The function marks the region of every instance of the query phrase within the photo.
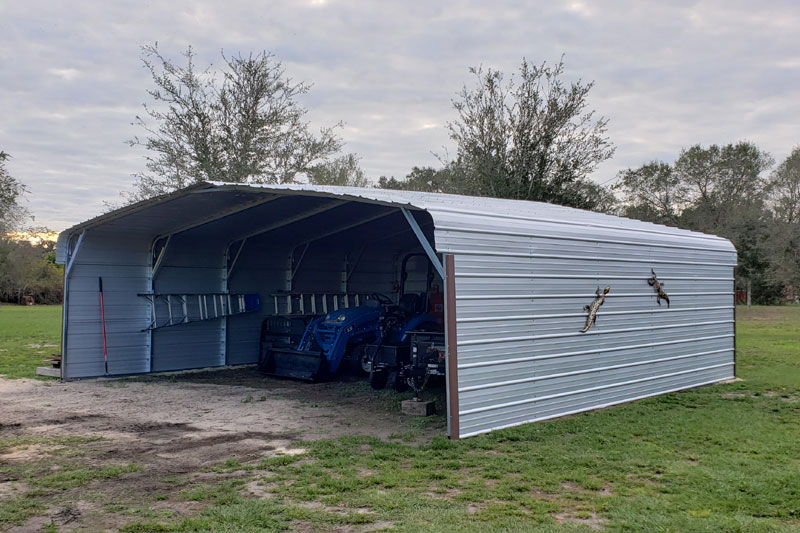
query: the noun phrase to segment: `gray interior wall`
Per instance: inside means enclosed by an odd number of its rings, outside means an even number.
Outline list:
[[[181,294],[223,292],[225,287],[225,268],[222,247],[218,239],[210,239],[201,231],[192,231],[173,235],[157,275],[153,282],[154,293],[160,294]],[[221,318],[156,329],[152,333],[152,371],[168,371],[221,365],[225,364],[225,320]]]
[[[348,282],[348,289],[353,292],[360,293],[370,293],[377,292],[391,297],[392,285],[397,278],[396,269],[396,252],[385,247],[380,248],[376,247],[365,251]]]
[[[399,281],[399,271],[402,254],[408,251],[421,251],[421,248],[412,246],[413,242],[406,239],[399,241],[399,248],[392,241],[362,248],[360,241],[333,237],[323,242],[311,243],[301,262],[302,245],[294,249],[295,276],[291,283],[291,291],[303,293],[340,293],[346,285],[347,293],[364,295],[377,292],[395,298],[392,289],[395,282]],[[259,293],[262,309],[258,312],[228,318],[227,341],[227,364],[253,363],[257,361],[260,326],[265,317],[274,315],[273,293],[290,289],[290,284],[287,280],[290,250],[285,243],[267,235],[248,241],[238,259],[229,281],[230,292]],[[425,286],[426,266],[424,260],[419,258],[410,262],[408,292],[422,292]],[[398,221],[385,223],[384,231],[391,231]],[[351,274],[344,286],[342,280],[343,270]]]
[[[104,364],[98,278],[103,277],[105,316],[109,374],[129,374],[149,371],[149,335],[141,330],[148,327],[150,312],[149,303],[136,294],[147,292],[149,285],[149,263],[150,243],[147,238],[129,235],[121,238],[119,232],[97,228],[87,231],[75,257],[67,282],[68,288],[68,301],[65,305],[66,325],[64,353],[63,378],[68,379],[104,375]]]
[[[284,247],[264,239],[254,239],[245,245],[234,267],[229,280],[229,290],[233,293],[258,294],[261,306],[259,311],[228,318],[227,337],[227,364],[244,364],[257,362],[258,358],[260,327],[264,318],[273,314],[274,306],[270,295],[286,288],[287,280],[288,250]],[[235,249],[231,252],[235,254]]]

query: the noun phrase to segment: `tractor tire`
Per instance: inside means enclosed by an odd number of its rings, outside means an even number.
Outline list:
[[[374,390],[381,390],[385,388],[388,380],[389,374],[386,370],[378,370],[370,373],[369,380],[370,387]]]
[[[363,377],[369,375],[370,370],[364,366],[364,358],[366,355],[366,351],[367,343],[357,343],[349,347],[345,356],[345,361],[347,362],[348,368],[353,375]]]

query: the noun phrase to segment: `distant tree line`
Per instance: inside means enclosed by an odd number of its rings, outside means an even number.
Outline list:
[[[58,303],[62,300],[63,268],[55,263],[54,243],[48,242],[37,244],[13,238],[11,232],[24,230],[32,219],[29,212],[21,203],[26,190],[25,186],[10,174],[5,165],[10,155],[0,150],[0,302],[23,303],[29,299],[36,303]]]
[[[0,241],[0,302],[25,304],[24,303],[50,304],[61,303],[63,296],[63,266],[55,263],[55,243],[46,241],[37,244],[24,240],[16,240],[3,237]]]
[[[750,142],[743,141],[733,144],[703,147],[698,145],[682,150],[673,164],[655,161],[621,172],[614,189],[620,196],[617,211],[624,216],[721,236],[732,241],[738,251],[737,288],[751,291],[756,302],[772,303],[800,289],[800,147],[796,149],[775,168],[773,157]]]

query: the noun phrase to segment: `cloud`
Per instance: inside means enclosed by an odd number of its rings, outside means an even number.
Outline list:
[[[227,54],[267,49],[282,60],[290,77],[314,83],[311,92],[302,99],[314,128],[344,121],[345,151],[358,153],[367,176],[404,175],[414,166],[439,164],[433,153],[451,147],[445,124],[454,118],[451,102],[462,85],[472,83],[467,68],[480,64],[512,73],[524,56],[532,62],[557,61],[564,53],[568,78],[596,81],[588,102],[599,114],[610,118],[609,133],[618,147],[614,159],[602,165],[592,177],[601,183],[612,179],[620,169],[657,158],[671,160],[684,146],[750,139],[782,160],[798,142],[796,117],[800,116],[800,69],[795,28],[800,27],[800,8],[793,0],[778,0],[757,6],[746,0],[656,1],[615,0],[599,4],[576,0],[558,2],[501,0],[492,4],[465,0],[447,2],[283,1],[260,4],[238,0],[221,3],[175,0],[167,4],[73,2],[57,3],[35,1],[0,4],[0,29],[5,41],[0,50],[0,101],[6,103],[0,127],[0,149],[14,155],[7,167],[31,189],[29,200],[38,222],[59,230],[102,212],[104,199],[113,201],[143,167],[143,152],[124,143],[139,132],[131,123],[146,99],[150,78],[139,60],[140,45],[157,41],[165,54],[175,57],[191,43],[201,63],[219,63],[221,49]]]
[[[63,79],[67,81],[71,81],[77,78],[81,74],[80,71],[74,68],[51,68],[47,70],[47,74],[48,73]]]

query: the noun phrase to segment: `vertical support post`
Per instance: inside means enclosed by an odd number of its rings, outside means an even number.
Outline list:
[[[349,254],[345,253],[343,263],[340,279],[340,292],[347,294],[348,279],[347,270],[348,272],[349,258]]]
[[[454,255],[450,254],[444,254],[445,316],[446,369],[447,416],[448,434],[450,439],[456,440],[460,438],[459,429],[458,371],[457,366],[457,339],[456,316],[456,293]]]
[[[64,381],[67,367],[67,346],[69,303],[69,281],[71,270],[87,231],[83,231],[79,236],[74,249],[70,253],[64,273],[64,293],[62,308],[62,331],[61,352],[62,356],[61,373],[61,379]]]
[[[736,281],[737,268],[734,266],[733,271],[732,291],[733,295],[732,301],[733,303],[733,328],[734,332],[733,345],[733,371],[734,377],[737,377],[737,306]]]
[[[219,288],[223,295],[221,298],[230,298],[230,283],[232,272],[247,241],[247,238],[243,238],[233,259],[230,259],[231,245],[234,243],[229,243],[222,249],[222,253],[220,258],[221,264],[221,277]],[[228,309],[229,312],[223,314],[223,318],[219,321],[219,339],[221,352],[220,357],[221,364],[226,365],[229,363],[228,350],[228,328],[230,309]]]
[[[151,267],[148,278],[148,290],[151,294],[155,295],[155,282],[171,241],[172,233],[165,236],[160,236],[155,238],[151,246],[151,251],[150,255]],[[148,330],[148,362],[148,371],[152,371],[153,353],[153,329]],[[151,323],[155,326],[157,321],[156,312],[156,299],[154,295],[152,299],[151,316]],[[172,312],[171,303],[168,298],[167,304],[169,309],[170,325],[172,325]],[[166,239],[157,254],[156,253],[158,243],[164,239]]]

